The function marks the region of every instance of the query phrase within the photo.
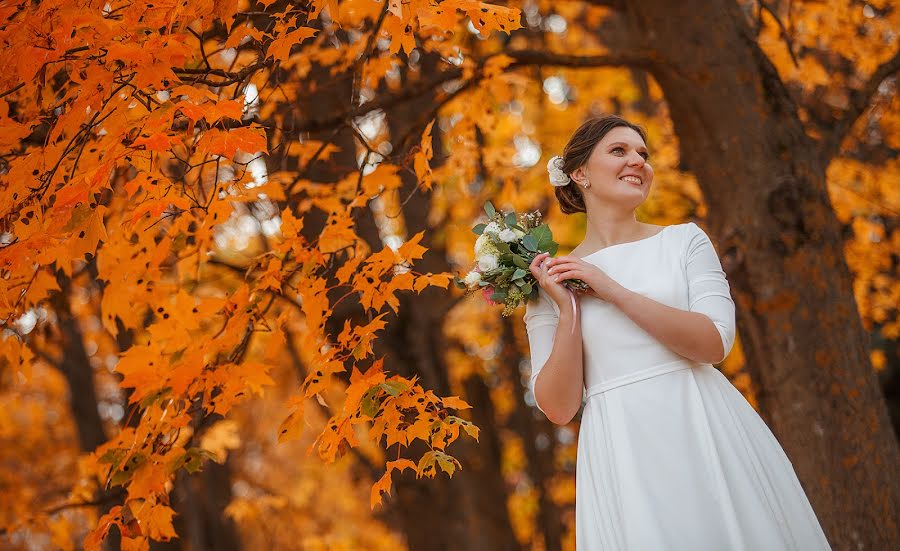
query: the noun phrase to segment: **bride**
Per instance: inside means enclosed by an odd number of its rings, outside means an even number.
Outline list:
[[[563,213],[586,212],[587,230],[583,241],[571,254],[551,259],[546,253],[537,256],[529,268],[540,285],[538,299],[527,304],[524,318],[531,351],[531,388],[538,408],[555,424],[568,424],[583,406],[578,442],[576,477],[576,546],[579,551],[618,551],[829,550],[829,545],[788,457],[766,424],[728,379],[712,365],[727,358],[735,339],[735,307],[719,258],[706,232],[693,222],[664,226],[637,222],[634,211],[647,197],[654,177],[643,129],[615,115],[586,121],[574,134],[561,155],[549,161],[550,180]],[[562,284],[567,279],[582,279],[591,289],[576,296]]]

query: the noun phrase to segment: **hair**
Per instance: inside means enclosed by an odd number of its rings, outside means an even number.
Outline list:
[[[616,114],[588,119],[576,130],[565,147],[562,155],[563,161],[562,171],[568,176],[577,168],[587,163],[594,148],[609,131],[616,127],[622,126],[630,128],[636,131],[646,143],[647,139],[646,132],[641,126],[630,122]],[[586,212],[586,208],[583,194],[577,182],[571,179],[568,185],[555,187],[555,194],[560,204],[561,210],[565,215],[580,212]]]

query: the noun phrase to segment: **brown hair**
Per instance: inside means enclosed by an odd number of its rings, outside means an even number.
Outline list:
[[[624,126],[635,130],[646,143],[647,139],[645,129],[617,115],[608,115],[587,120],[576,130],[565,147],[562,156],[563,160],[562,171],[567,175],[587,162],[595,146],[612,129],[619,126]],[[580,187],[574,180],[570,180],[568,185],[555,187],[555,194],[560,204],[561,210],[564,214],[586,212],[585,202]]]

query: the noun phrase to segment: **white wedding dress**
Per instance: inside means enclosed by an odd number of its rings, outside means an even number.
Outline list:
[[[692,361],[669,350],[609,302],[583,296],[579,302],[583,348],[585,398],[578,439],[576,474],[576,547],[578,551],[810,551],[831,549],[787,455],[763,420],[727,378],[711,364]],[[610,246],[583,257],[628,289],[675,308],[704,313],[713,321],[721,336],[727,357],[735,337],[735,312],[729,286],[714,247],[705,232],[692,222],[667,226],[651,237]],[[541,289],[539,298],[527,304],[525,318],[531,352],[531,390],[550,353],[559,319],[559,307]]]

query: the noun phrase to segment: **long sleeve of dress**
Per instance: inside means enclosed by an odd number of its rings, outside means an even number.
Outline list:
[[[730,292],[730,287],[713,244],[704,230],[691,221],[687,226],[690,230],[685,261],[685,266],[688,284],[689,300],[689,311],[702,313],[711,319],[719,333],[723,343],[724,354],[720,361],[727,357],[734,343],[736,330],[735,315],[735,305]]]
[[[543,290],[539,288],[539,294],[537,299],[527,302],[524,319],[528,336],[531,358],[531,372],[529,388],[534,396],[534,385],[538,375],[552,352],[555,335],[559,320],[559,312],[556,305]],[[539,410],[546,414],[537,401],[535,396],[535,402]]]

